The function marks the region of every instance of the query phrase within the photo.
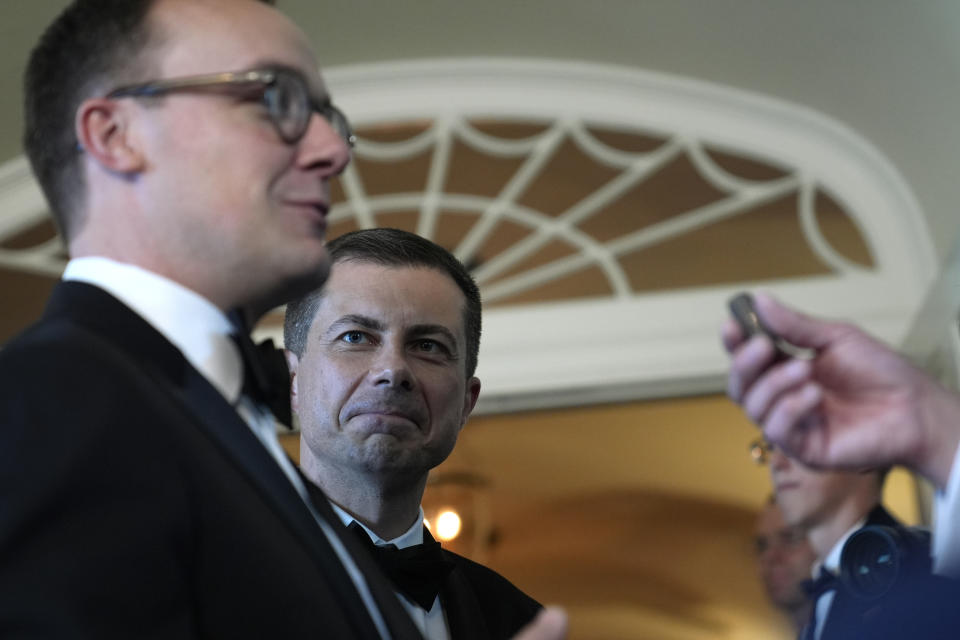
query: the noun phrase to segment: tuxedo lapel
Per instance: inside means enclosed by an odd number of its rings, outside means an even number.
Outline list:
[[[451,638],[458,640],[481,640],[490,637],[482,610],[471,585],[458,563],[448,576],[439,594],[441,603],[446,616]]]
[[[822,629],[820,640],[843,640],[850,637],[850,633],[857,628],[858,616],[855,607],[851,607],[853,603],[849,594],[843,589],[836,589]]]
[[[377,566],[373,558],[358,542],[355,536],[346,529],[338,517],[334,514],[325,493],[300,472],[312,502],[319,515],[327,521],[346,549],[365,578],[369,589],[394,640],[422,640],[422,636],[409,615],[402,607],[391,585]]]
[[[490,638],[483,612],[474,592],[473,587],[454,554],[442,549],[443,557],[454,566],[445,579],[439,593],[439,597],[446,619],[451,638],[457,640],[481,640]],[[436,542],[431,533],[424,525],[423,530],[423,542]]]
[[[197,413],[199,423],[243,472],[299,540],[311,553],[320,570],[335,587],[334,594],[339,600],[342,608],[357,628],[358,637],[369,638],[380,636],[352,580],[312,514],[283,471],[235,411],[211,385],[197,372],[191,369],[186,376],[183,392],[188,405]]]
[[[202,375],[188,363],[180,351],[141,317],[105,291],[93,286],[76,282],[65,282],[57,286],[46,311],[47,318],[67,317],[103,339],[106,348],[112,347],[120,357],[125,357],[134,363],[137,369],[155,380],[158,393],[168,392],[182,404],[183,413],[192,420],[242,473],[309,549],[319,553],[317,542],[317,525],[302,499],[279,466],[234,408]]]
[[[191,366],[185,374],[181,391],[183,401],[195,418],[196,422],[263,496],[265,500],[288,525],[305,546],[316,554],[325,555],[332,551],[325,545],[320,545],[319,540],[323,538],[316,521],[284,472],[232,406]]]

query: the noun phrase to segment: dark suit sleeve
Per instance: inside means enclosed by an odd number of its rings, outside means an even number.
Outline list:
[[[69,332],[56,340],[38,331],[0,351],[0,547],[0,637],[101,638],[192,637],[192,615],[181,596],[190,590],[182,560],[189,554],[188,501],[182,483],[171,477],[171,440],[158,437],[157,419],[166,411],[142,374],[111,359],[94,345]]]

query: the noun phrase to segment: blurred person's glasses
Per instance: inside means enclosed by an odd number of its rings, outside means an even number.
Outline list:
[[[346,116],[327,99],[321,102],[316,101],[310,94],[307,81],[295,70],[283,68],[273,68],[236,72],[228,72],[159,80],[116,88],[107,94],[106,98],[137,97],[153,97],[173,92],[224,89],[253,92],[266,108],[271,121],[281,138],[288,144],[297,143],[305,134],[314,111],[321,115],[350,147],[354,146],[356,138]]]
[[[763,465],[768,463],[771,455],[776,449],[774,445],[768,442],[764,439],[760,438],[750,443],[749,448],[750,455],[753,462],[758,465]]]

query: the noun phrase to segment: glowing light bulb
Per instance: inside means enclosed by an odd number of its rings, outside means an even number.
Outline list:
[[[451,510],[446,510],[437,515],[436,521],[436,535],[442,541],[448,541],[454,539],[459,535],[461,528],[461,519],[455,511]]]

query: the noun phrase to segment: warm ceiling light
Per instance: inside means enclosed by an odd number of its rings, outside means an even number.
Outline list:
[[[442,541],[448,541],[454,539],[459,535],[461,528],[461,519],[455,511],[449,510],[445,510],[438,514],[436,521],[437,537]]]

